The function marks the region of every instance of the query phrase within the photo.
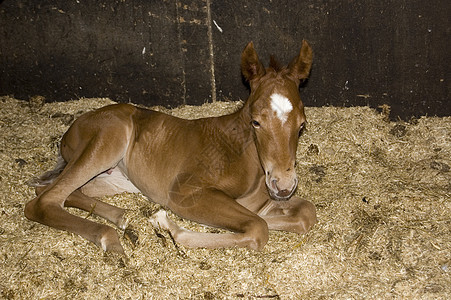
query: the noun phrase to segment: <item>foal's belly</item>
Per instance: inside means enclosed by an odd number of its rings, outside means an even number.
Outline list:
[[[184,172],[189,168],[188,163],[192,154],[195,150],[187,146],[185,142],[177,138],[176,132],[170,133],[166,133],[166,136],[161,132],[154,134],[149,132],[144,136],[134,142],[123,161],[121,168],[123,172],[139,190],[153,201],[162,205],[167,205],[172,182],[177,175]]]

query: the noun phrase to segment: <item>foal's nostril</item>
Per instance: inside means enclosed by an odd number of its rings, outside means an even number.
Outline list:
[[[276,179],[272,179],[271,182],[272,188],[277,191],[278,191],[277,182],[279,181]]]

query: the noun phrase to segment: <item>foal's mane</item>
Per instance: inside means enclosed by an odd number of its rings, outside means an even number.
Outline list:
[[[270,55],[270,60],[269,67],[271,68],[276,72],[277,72],[281,71],[283,67],[280,64],[277,60],[275,56],[274,55]]]

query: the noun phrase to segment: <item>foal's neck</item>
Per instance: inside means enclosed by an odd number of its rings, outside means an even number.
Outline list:
[[[243,148],[247,148],[251,142],[253,144],[253,135],[251,125],[251,117],[247,106],[246,104],[237,111],[231,114],[218,117],[210,118],[206,119],[207,123],[204,123],[204,132],[208,132],[211,138],[216,139],[220,144],[224,144],[229,148],[241,152]]]

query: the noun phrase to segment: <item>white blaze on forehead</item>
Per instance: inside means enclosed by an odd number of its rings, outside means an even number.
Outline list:
[[[270,96],[271,100],[271,107],[274,112],[276,112],[278,118],[281,120],[282,124],[287,120],[288,116],[288,114],[292,111],[293,107],[289,99],[284,96],[277,93],[275,93]]]

